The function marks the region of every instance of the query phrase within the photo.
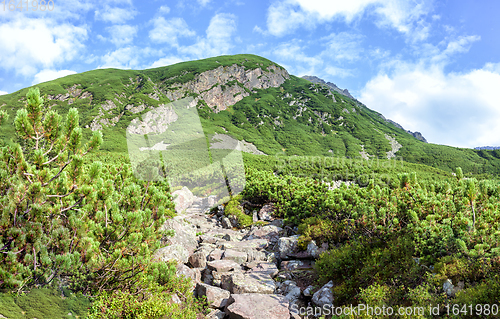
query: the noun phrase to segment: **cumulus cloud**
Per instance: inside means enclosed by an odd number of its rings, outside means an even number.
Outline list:
[[[1,91],[0,89],[0,95],[5,95],[9,93],[5,91]]]
[[[49,19],[35,19],[26,18],[22,19],[15,19],[0,25],[0,46],[2,49],[2,55],[0,55],[0,66],[5,69],[14,69],[16,72],[26,76],[36,73],[39,67],[49,68],[57,64],[74,59],[84,47],[83,43],[87,38],[87,30],[85,26],[78,26],[66,23],[57,23],[53,20]]]
[[[50,69],[44,69],[35,75],[32,84],[33,85],[40,83],[49,81],[69,75],[74,74],[78,73],[77,72],[70,70],[60,70],[58,71]]]
[[[154,68],[171,65],[174,64],[185,61],[185,60],[179,57],[175,56],[167,56],[169,57],[165,57],[161,58],[153,63],[147,68]]]
[[[137,14],[137,12],[134,8],[130,6],[122,8],[123,7],[113,7],[107,4],[103,8],[95,11],[95,19],[106,22],[115,23],[113,24],[123,23],[134,18]]]
[[[316,24],[334,20],[342,20],[348,23],[363,16],[365,14],[373,15],[375,18],[374,22],[380,27],[391,27],[405,34],[416,36],[421,39],[425,39],[428,34],[428,26],[422,22],[421,17],[429,13],[432,9],[432,0],[362,0],[340,1],[306,0],[282,0],[272,3],[268,10],[267,23],[269,32],[276,36],[282,36],[292,32],[300,27],[313,28]]]
[[[464,73],[444,73],[442,66],[426,67],[421,64],[412,64],[403,63],[391,74],[380,74],[367,83],[361,94],[360,100],[371,108],[376,110],[410,130],[422,132],[429,142],[462,147],[473,147],[485,145],[500,145],[500,109],[497,104],[500,99],[500,68],[487,64],[483,68]]]
[[[206,31],[206,37],[198,38],[196,43],[190,46],[182,47],[179,48],[179,52],[199,58],[228,54],[233,46],[232,41],[233,34],[235,33],[237,28],[236,23],[236,18],[233,14],[219,13],[212,18]]]
[[[160,7],[159,10],[158,10],[160,14],[168,14],[170,12],[170,8],[168,6],[164,5]]]
[[[182,37],[193,37],[196,33],[190,29],[184,19],[180,18],[165,19],[164,17],[158,17],[153,20],[154,27],[149,33],[149,37],[153,42],[160,43],[166,43],[174,47],[179,47],[178,39]]]
[[[335,34],[335,32],[321,40],[325,42],[326,50],[324,50],[323,55],[330,57],[337,61],[344,61],[353,62],[361,58],[361,54],[363,51],[361,44],[363,37],[362,35],[345,32],[342,32]]]
[[[111,38],[110,39],[111,42],[117,46],[124,46],[122,45],[128,44],[132,42],[137,33],[137,26],[133,26],[124,24],[125,25],[114,25],[106,28],[106,29],[110,34]]]
[[[139,68],[141,64],[140,60],[140,50],[136,47],[124,47],[108,53],[101,57],[102,64],[97,68],[113,68],[126,69]]]

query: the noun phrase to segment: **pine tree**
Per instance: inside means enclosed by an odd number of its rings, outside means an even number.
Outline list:
[[[57,277],[64,276],[76,287],[88,292],[118,289],[128,289],[140,274],[150,267],[150,256],[159,244],[159,227],[163,224],[165,215],[173,207],[166,182],[148,183],[136,180],[128,164],[116,164],[94,161],[89,165],[84,165],[84,161],[102,142],[102,134],[95,131],[89,142],[82,147],[82,130],[79,126],[79,117],[76,108],[70,109],[65,120],[53,110],[45,108],[38,89],[29,89],[26,107],[18,111],[14,123],[17,135],[21,142],[0,149],[0,288],[19,288],[47,284]]]

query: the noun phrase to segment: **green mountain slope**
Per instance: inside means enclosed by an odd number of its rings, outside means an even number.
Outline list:
[[[193,97],[205,133],[209,138],[215,134],[226,134],[253,144],[261,151],[269,155],[284,152],[288,155],[300,155],[347,156],[353,158],[385,158],[396,155],[409,162],[424,164],[450,171],[460,165],[466,172],[496,174],[500,173],[500,150],[475,150],[423,143],[405,131],[389,123],[379,114],[361,103],[327,87],[290,75],[276,63],[255,55],[233,55],[180,63],[170,66],[145,70],[100,69],[73,75],[37,85],[43,94],[47,94],[46,105],[64,114],[73,106],[79,109],[81,127],[85,127],[84,136],[89,137],[92,130],[101,129],[104,136],[103,150],[117,152],[127,152],[126,129],[134,119],[141,120],[151,110],[186,97]],[[11,117],[7,124],[0,128],[0,136],[5,142],[14,136],[12,122],[16,112],[25,102],[27,88],[11,94],[0,96],[0,109],[7,110]]]

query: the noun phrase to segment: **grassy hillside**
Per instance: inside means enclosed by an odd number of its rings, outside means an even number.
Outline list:
[[[500,151],[463,149],[447,146],[423,143],[404,131],[388,123],[376,113],[359,102],[336,92],[330,93],[326,87],[292,76],[282,86],[265,89],[253,89],[251,94],[227,109],[216,113],[201,100],[198,104],[198,111],[206,136],[218,133],[228,134],[238,139],[253,143],[260,150],[270,155],[284,152],[288,155],[314,155],[359,158],[362,150],[374,158],[386,158],[386,153],[392,149],[388,136],[395,139],[402,146],[396,155],[408,162],[424,164],[451,172],[454,167],[461,166],[466,173],[499,175],[500,171]],[[43,93],[53,98],[62,95],[62,99],[50,99],[46,104],[64,115],[72,106],[78,108],[80,115],[80,123],[84,130],[84,138],[90,137],[92,125],[96,118],[112,124],[101,125],[104,138],[102,150],[114,152],[127,152],[125,130],[132,120],[143,115],[153,108],[170,102],[166,95],[167,88],[175,83],[180,84],[194,80],[200,73],[223,66],[240,65],[248,69],[265,68],[276,63],[254,55],[233,55],[180,63],[170,66],[144,70],[101,69],[73,75],[37,85]],[[24,105],[27,88],[14,93],[0,96],[0,108],[11,114],[9,123],[0,129],[0,137],[4,142],[14,136],[12,123],[16,110]],[[199,96],[193,92],[192,97]]]

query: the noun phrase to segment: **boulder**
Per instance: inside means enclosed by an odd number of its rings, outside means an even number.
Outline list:
[[[264,273],[255,272],[245,273],[237,272],[222,276],[221,287],[230,291],[234,294],[250,293],[269,294],[273,294],[276,288],[274,281],[272,280],[270,276]]]
[[[228,302],[228,306],[226,306],[226,313],[230,319],[289,319],[290,317],[288,301],[282,296],[277,295],[259,294],[246,293],[244,294],[235,294],[231,295]]]
[[[213,309],[206,317],[206,319],[223,319],[225,317],[225,313],[222,311],[218,309]]]
[[[285,237],[281,237],[278,241],[278,249],[280,254],[280,258],[284,259],[288,259],[290,254],[291,255],[292,255],[298,252],[298,241],[299,235],[293,235],[295,236]]]
[[[207,258],[208,261],[212,261],[219,260],[221,259],[224,252],[224,251],[219,249],[215,249],[210,252]]]
[[[198,245],[198,242],[196,236],[196,231],[187,223],[183,219],[179,218],[171,218],[164,223],[160,230],[163,231],[173,231],[174,235],[163,238],[163,242],[169,245],[181,245],[188,251],[190,256],[194,252]]]
[[[220,272],[224,272],[229,271],[235,269],[241,269],[240,264],[237,263],[231,260],[214,260],[216,261],[211,261],[207,262],[207,266],[210,270]]]
[[[273,278],[279,273],[279,271],[275,263],[271,262],[260,262],[254,267],[251,268],[253,269],[249,272],[252,273],[260,273],[265,274]]]
[[[188,262],[188,260],[190,253],[183,245],[175,244],[176,245],[167,246],[159,249],[154,253],[153,257],[153,261],[160,261],[167,262],[173,260],[183,264]]]
[[[222,260],[231,260],[239,264],[242,264],[246,262],[247,260],[247,253],[238,251],[231,249],[227,249],[226,251],[225,249],[223,256],[222,255]]]
[[[175,205],[175,209],[178,213],[182,213],[184,211],[189,207],[190,207],[196,198],[193,194],[188,188],[184,186],[181,190],[178,190],[172,193],[173,200]]]
[[[198,283],[196,287],[196,293],[198,297],[206,296],[207,304],[208,302],[209,307],[215,308],[219,308],[223,305],[223,301],[231,296],[230,295],[229,291],[216,287],[202,283]]]
[[[255,210],[254,209],[252,216],[252,222],[255,223],[258,221],[258,212]]]
[[[272,204],[265,204],[260,210],[258,214],[259,219],[265,221],[272,221],[272,215],[274,212],[274,208]]]
[[[221,219],[221,223],[223,227],[227,229],[231,229],[233,227],[230,220],[226,217],[222,217]]]
[[[248,249],[246,252],[248,262],[259,261],[266,261],[267,257],[265,252],[256,250],[254,249]]]
[[[280,267],[280,269],[290,271],[300,269],[310,269],[314,267],[315,262],[310,260],[292,260],[288,261],[282,261]]]
[[[240,242],[224,242],[220,243],[220,247],[225,250],[228,249],[232,249],[240,251],[246,251],[249,249],[254,249],[261,250],[266,248],[268,244],[267,240],[263,239],[254,239],[250,240],[244,240]]]
[[[303,295],[307,297],[313,296],[312,295],[312,291],[314,288],[313,286],[309,286],[305,288],[303,292]]]
[[[254,239],[264,239],[269,240],[273,239],[273,240],[277,241],[279,237],[279,232],[282,231],[282,228],[272,225],[266,225],[262,227],[254,227],[249,231],[245,237],[245,239],[249,240]]]
[[[207,255],[210,253],[205,249],[200,249],[194,253],[190,256],[188,260],[190,265],[193,267],[198,268],[203,268],[206,266],[207,260]]]
[[[332,292],[333,285],[333,281],[331,281],[326,284],[319,290],[313,295],[312,301],[316,306],[323,307],[326,305],[332,305],[334,300]]]

